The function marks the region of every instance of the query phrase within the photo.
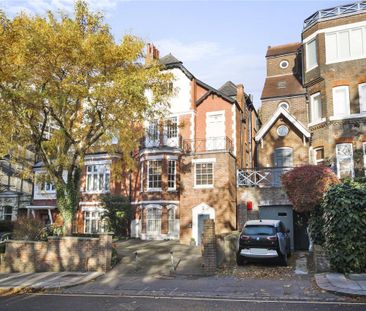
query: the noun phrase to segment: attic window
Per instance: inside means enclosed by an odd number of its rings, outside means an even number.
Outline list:
[[[277,87],[280,88],[286,88],[287,86],[287,82],[285,81],[280,81],[277,83]]]

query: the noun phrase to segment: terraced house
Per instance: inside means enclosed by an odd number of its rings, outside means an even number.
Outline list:
[[[158,58],[164,69],[173,73],[175,79],[172,86],[176,95],[171,99],[169,114],[166,120],[157,120],[146,124],[147,133],[139,154],[140,168],[140,184],[132,203],[135,208],[135,218],[132,223],[132,235],[144,239],[179,239],[184,243],[200,244],[204,218],[215,219],[217,233],[229,232],[237,227],[236,174],[237,167],[251,167],[254,159],[254,137],[258,118],[250,98],[244,91],[244,87],[228,81],[220,89],[216,89],[197,79],[180,61],[170,54],[159,59],[159,53],[153,45],[148,45],[148,58]]]

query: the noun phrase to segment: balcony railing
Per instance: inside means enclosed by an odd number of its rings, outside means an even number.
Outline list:
[[[188,139],[183,141],[183,151],[190,154],[195,153],[204,153],[222,151],[229,152],[233,152],[233,145],[231,140],[227,137],[212,137],[214,138],[198,139],[192,140]]]
[[[237,185],[244,187],[281,187],[282,183],[281,182],[281,175],[290,170],[294,167],[269,167],[271,168],[247,169],[237,170]]]
[[[149,148],[158,148],[165,147],[178,148],[182,148],[182,137],[179,135],[175,137],[169,137],[166,135],[161,135],[158,137],[153,137],[147,136],[143,137],[140,144],[142,149]]]
[[[361,11],[366,10],[366,1],[362,1],[360,2],[354,3],[346,5],[343,5],[327,9],[317,11],[317,12],[313,14],[304,21],[304,30],[308,28],[312,25],[321,20],[333,18],[343,15],[360,12]]]

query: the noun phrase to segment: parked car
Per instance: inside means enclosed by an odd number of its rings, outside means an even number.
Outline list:
[[[286,228],[282,221],[276,220],[252,220],[246,222],[240,235],[238,240],[237,261],[237,265],[243,265],[247,261],[253,259],[274,259],[279,260],[281,264],[287,266],[288,262],[288,257],[291,253],[289,232]]]
[[[0,242],[3,242],[7,240],[11,239],[11,233],[9,232],[0,232]]]

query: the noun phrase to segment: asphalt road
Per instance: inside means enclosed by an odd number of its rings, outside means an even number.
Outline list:
[[[305,310],[320,311],[331,311],[348,310],[346,311],[366,310],[366,303],[342,302],[324,302],[278,301],[244,300],[217,299],[211,298],[167,297],[154,298],[144,297],[122,297],[110,295],[96,296],[98,295],[75,295],[41,294],[32,294],[28,295],[24,295],[5,297],[0,297],[0,311],[45,310],[57,311],[61,310],[74,311],[80,311],[84,310],[91,311],[115,311],[141,311],[146,310],[151,311],[178,310],[187,311],[214,310],[237,311],[237,310],[260,311],[294,310],[299,311]]]

